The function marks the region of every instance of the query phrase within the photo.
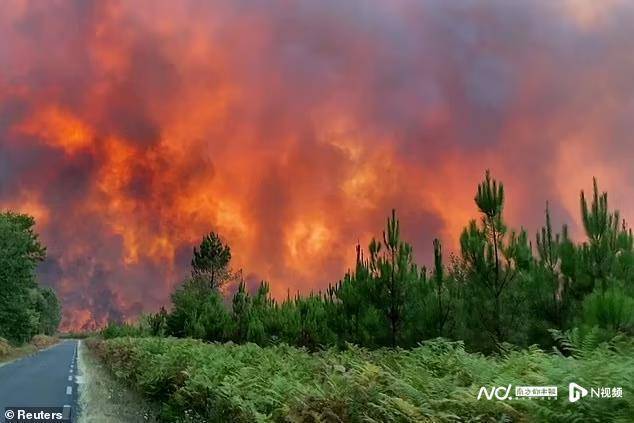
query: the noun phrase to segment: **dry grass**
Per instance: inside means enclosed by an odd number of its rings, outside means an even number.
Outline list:
[[[30,343],[18,347],[11,345],[5,338],[0,338],[0,366],[7,364],[10,362],[25,356],[32,354],[56,344],[59,342],[58,338],[44,335],[36,335]]]
[[[80,340],[78,357],[79,379],[81,385],[79,391],[79,405],[80,411],[78,423],[117,423],[156,422],[154,408],[135,393],[130,391],[114,380],[100,362],[94,358],[84,344]]]
[[[60,341],[57,337],[53,337],[45,335],[36,335],[32,338],[31,343],[39,350],[44,349],[56,344]]]
[[[12,348],[8,341],[5,339],[0,337],[0,359],[5,356],[7,355],[11,352]]]

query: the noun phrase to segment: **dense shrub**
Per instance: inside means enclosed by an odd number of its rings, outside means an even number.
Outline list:
[[[120,337],[133,337],[144,336],[149,335],[143,331],[143,329],[137,326],[125,323],[121,324],[110,322],[100,333],[102,337],[106,339],[110,339]]]
[[[634,400],[629,390],[634,386],[634,348],[631,341],[594,346],[579,359],[545,352],[537,348],[507,351],[503,356],[495,358],[465,352],[461,342],[431,341],[411,350],[368,350],[350,346],[344,351],[329,350],[313,353],[284,345],[263,348],[253,344],[209,344],[189,339],[159,338],[120,338],[106,341],[91,340],[88,344],[119,379],[163,406],[162,417],[164,421],[226,422],[405,422],[450,421],[540,421],[549,422],[604,421],[627,422],[634,413]],[[500,386],[509,384],[540,385],[556,385],[560,387],[559,400],[491,401],[475,399],[480,386]],[[586,398],[575,405],[567,401],[567,384],[572,381],[588,386],[623,386],[623,398],[599,399]]]

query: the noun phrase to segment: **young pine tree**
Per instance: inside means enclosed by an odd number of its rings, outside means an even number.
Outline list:
[[[480,226],[474,219],[464,230],[460,238],[462,265],[464,269],[460,273],[466,278],[463,282],[465,290],[466,313],[478,318],[463,316],[465,326],[469,328],[470,336],[485,350],[494,348],[503,341],[508,340],[509,336],[518,329],[514,323],[519,319],[519,307],[523,302],[521,290],[516,286],[521,270],[529,267],[532,260],[528,238],[525,231],[507,233],[507,228],[503,220],[504,196],[504,187],[491,177],[487,170],[484,181],[478,186],[475,202],[482,216]],[[489,342],[482,338],[482,328],[488,334]]]
[[[624,221],[620,221],[619,211],[609,211],[607,192],[599,193],[596,177],[593,181],[593,194],[591,204],[586,200],[585,193],[581,191],[580,202],[583,225],[588,239],[580,248],[580,265],[583,269],[581,273],[589,277],[590,283],[583,286],[585,293],[592,292],[583,299],[581,320],[585,325],[598,326],[611,332],[634,332],[634,300],[632,293],[630,271],[626,270],[634,263],[632,248],[634,241],[631,232]]]
[[[535,303],[535,312],[544,312],[545,321],[557,328],[564,328],[569,322],[571,305],[571,278],[566,275],[566,270],[570,267],[569,263],[574,259],[574,243],[569,239],[567,225],[562,226],[562,233],[553,233],[549,206],[547,202],[545,214],[546,223],[536,235],[537,253],[537,259],[534,277],[539,287],[536,297],[544,299]]]
[[[234,330],[234,339],[240,343],[247,341],[251,314],[251,299],[246,289],[245,283],[242,279],[233,298],[232,304],[233,322],[235,327]]]
[[[597,179],[593,178],[593,196],[590,205],[586,199],[585,192],[581,191],[580,201],[582,220],[588,241],[582,245],[581,253],[585,272],[590,276],[592,284],[591,289],[599,287],[603,294],[607,291],[609,278],[613,275],[618,255],[631,251],[632,239],[632,233],[620,219],[618,211],[610,211],[608,205],[608,196],[606,192],[599,194]]]
[[[231,258],[231,250],[228,244],[223,243],[218,234],[213,232],[204,236],[199,248],[194,247],[193,256],[191,263],[192,269],[192,277],[204,281],[212,289],[217,289],[223,285],[233,277],[233,275],[229,266]]]
[[[446,274],[443,262],[442,247],[441,243],[439,239],[434,239],[433,243],[434,251],[434,270],[432,278],[433,288],[433,292],[435,297],[434,306],[433,324],[435,331],[435,336],[444,336],[446,333],[446,329],[451,316],[453,301],[450,288],[450,280]]]
[[[378,345],[382,332],[382,326],[380,320],[380,313],[377,307],[377,287],[371,276],[369,263],[364,257],[361,245],[356,245],[356,263],[354,271],[348,271],[342,280],[332,289],[336,311],[334,313],[337,331],[341,340],[360,345],[373,346]]]
[[[396,212],[392,209],[392,214],[387,221],[387,227],[383,234],[383,244],[373,239],[370,245],[370,272],[376,286],[375,304],[386,319],[388,324],[388,345],[395,347],[402,341],[402,335],[405,318],[406,303],[408,294],[416,284],[423,284],[424,278],[413,260],[412,249],[410,245],[402,241],[400,237],[400,224],[396,216]]]

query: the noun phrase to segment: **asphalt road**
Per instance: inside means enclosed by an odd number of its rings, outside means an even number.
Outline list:
[[[0,422],[5,422],[4,415],[4,407],[58,407],[71,406],[73,418],[76,414],[77,386],[75,382],[75,374],[77,370],[77,341],[67,340],[31,356],[26,357],[0,367]]]

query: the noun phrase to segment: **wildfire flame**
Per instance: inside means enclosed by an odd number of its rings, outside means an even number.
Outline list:
[[[429,262],[432,237],[439,237],[455,252],[460,231],[476,213],[472,194],[486,167],[505,182],[509,194],[506,212],[511,224],[536,229],[548,199],[556,221],[571,223],[578,237],[578,193],[595,175],[625,216],[633,209],[632,166],[631,121],[634,26],[622,23],[634,18],[632,2],[544,2],[483,4],[439,1],[271,2],[250,4],[232,1],[42,2],[9,0],[0,18],[0,207],[34,214],[50,256],[39,271],[44,282],[55,287],[64,303],[63,329],[95,328],[112,319],[128,319],[169,303],[170,292],[186,275],[193,246],[209,231],[217,231],[233,246],[233,268],[242,269],[250,285],[266,278],[278,299],[290,292],[318,289],[341,278],[354,259],[354,245],[379,235],[390,209],[396,208],[419,263]]]

